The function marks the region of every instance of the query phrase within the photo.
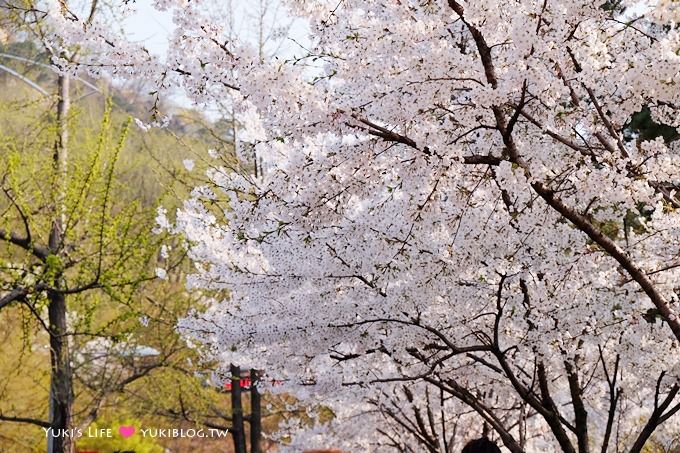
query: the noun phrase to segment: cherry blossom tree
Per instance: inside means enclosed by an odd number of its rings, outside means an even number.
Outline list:
[[[207,185],[198,187],[173,220],[160,213],[160,226],[185,236],[197,270],[187,283],[193,291],[229,291],[205,313],[197,313],[182,324],[184,331],[206,343],[221,362],[264,370],[288,383],[284,390],[323,403],[336,414],[330,424],[303,432],[295,442],[325,442],[326,435],[336,434],[337,446],[358,451],[382,450],[387,444],[399,451],[456,451],[450,437],[453,415],[462,415],[467,430],[488,428],[509,451],[637,451],[656,442],[668,447],[678,438],[680,322],[678,312],[680,265],[680,148],[675,140],[680,98],[678,7],[671,2],[519,0],[515,2],[411,1],[290,1],[290,13],[308,19],[313,43],[294,59],[263,61],[255,49],[225,36],[219,20],[205,13],[201,1],[156,1],[160,8],[174,8],[178,29],[164,64],[148,64],[125,52],[129,76],[155,78],[165,88],[181,87],[200,105],[234,95],[242,124],[264,164],[256,176],[217,157]]]

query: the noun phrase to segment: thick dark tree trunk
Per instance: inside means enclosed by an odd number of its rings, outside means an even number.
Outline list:
[[[73,401],[72,380],[72,372],[70,362],[70,352],[68,343],[66,317],[66,301],[64,295],[59,293],[49,293],[49,317],[51,366],[50,403],[50,423],[52,430],[52,435],[48,437],[48,453],[72,453],[74,446],[70,434],[66,434],[72,425],[72,405]]]
[[[73,388],[69,341],[67,329],[67,303],[65,295],[58,291],[48,291],[48,323],[50,340],[51,376],[49,402],[49,421],[52,431],[48,438],[47,453],[73,453],[75,445],[69,431],[72,425]],[[64,204],[66,193],[68,146],[69,76],[62,75],[58,77],[57,135],[54,146],[53,162],[55,174],[54,214],[48,242],[49,253],[57,258],[53,265],[57,266],[62,256],[64,236]],[[57,268],[52,286],[59,291],[63,286],[63,277]]]
[[[247,453],[246,448],[243,411],[241,397],[240,369],[238,366],[231,364],[230,369],[232,382],[231,389],[232,423],[232,436],[234,444],[234,449],[235,453]]]
[[[250,421],[250,433],[251,453],[261,453],[261,434],[262,430],[261,421],[261,398],[258,390],[259,380],[258,372],[252,368],[250,372],[251,412],[249,419]]]

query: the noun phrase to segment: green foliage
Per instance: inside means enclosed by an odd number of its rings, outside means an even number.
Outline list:
[[[629,122],[624,127],[624,136],[627,140],[631,140],[636,134],[640,141],[644,141],[653,140],[661,136],[667,144],[678,139],[680,136],[676,128],[665,124],[656,123],[652,118],[649,106],[644,106],[640,111],[633,114]]]
[[[598,226],[599,230],[611,239],[615,240],[619,238],[620,231],[619,222],[613,220],[609,220],[602,222],[598,222],[595,218],[591,221],[597,226]]]
[[[625,9],[625,5],[623,5],[623,0],[608,0],[599,6],[603,10],[612,12],[617,13],[622,13]]]
[[[54,141],[57,131],[52,102],[16,79],[0,76],[0,209],[0,229],[31,239],[30,247],[22,247],[0,239],[0,291],[26,286],[34,288],[26,299],[0,309],[1,334],[13,339],[1,342],[0,355],[13,358],[0,366],[0,413],[46,420],[50,365],[49,340],[45,330],[46,286],[66,290],[75,382],[75,424],[82,424],[91,413],[109,414],[109,422],[122,413],[138,416],[163,410],[172,419],[169,409],[176,408],[177,387],[185,388],[184,405],[204,409],[207,401],[228,409],[228,398],[211,387],[202,386],[199,374],[204,368],[197,351],[187,347],[175,330],[177,320],[199,304],[185,292],[180,278],[188,268],[180,247],[162,235],[154,234],[156,208],[161,204],[171,209],[185,197],[186,187],[195,185],[183,167],[182,158],[193,157],[197,163],[193,174],[202,174],[206,149],[228,146],[216,139],[208,143],[201,115],[186,111],[183,124],[189,136],[178,135],[175,129],[154,129],[144,132],[132,124],[132,116],[113,101],[102,102],[101,95],[84,97],[79,102],[82,87],[75,83],[71,95],[75,101],[68,118],[69,141],[66,177],[60,176],[53,166]],[[0,443],[13,451],[44,451],[45,435],[33,425],[0,423]],[[55,218],[62,218],[63,242],[40,259],[33,251],[47,246]],[[20,71],[44,82],[47,88],[54,80],[54,74],[26,66]],[[167,270],[170,281],[160,281],[154,276],[156,266]],[[175,245],[167,258],[160,255],[160,244]],[[163,451],[154,446],[132,446],[135,451]],[[143,403],[143,398],[164,403],[151,407]],[[118,92],[114,99],[126,97]]]

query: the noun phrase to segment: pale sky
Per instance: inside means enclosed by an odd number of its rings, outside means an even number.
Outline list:
[[[131,40],[141,43],[151,52],[160,56],[165,55],[168,47],[167,38],[174,29],[174,25],[172,21],[172,12],[160,12],[151,7],[151,0],[139,0],[135,3],[137,12],[123,22],[123,26]],[[217,17],[224,17],[230,5],[234,12],[234,30],[241,40],[257,43],[256,17],[260,1],[254,0],[245,1],[241,0],[214,0],[214,6]],[[294,21],[285,14],[285,10],[278,0],[271,0],[265,22],[270,26],[285,27],[291,25],[287,34],[293,39],[285,39],[277,54],[288,57],[297,51],[299,55],[299,47],[293,40],[305,44],[309,41],[306,24],[300,19]],[[268,48],[271,53],[280,46],[272,43]]]
[[[157,55],[164,55],[168,49],[167,38],[174,28],[172,21],[172,14],[169,12],[159,12],[152,7],[150,0],[141,0],[136,2],[137,8],[137,13],[124,21],[123,26],[131,40],[142,43],[151,52]]]
[[[266,55],[270,56],[274,54],[283,58],[288,58],[294,55],[300,56],[303,52],[299,45],[309,46],[308,28],[305,22],[299,19],[295,21],[285,14],[285,10],[278,0],[213,0],[213,4],[207,7],[215,10],[215,19],[228,26],[229,9],[234,11],[233,25],[234,33],[240,40],[249,42],[256,46],[258,41],[257,30],[258,8],[267,4],[268,10],[265,21],[265,33],[275,27],[283,27],[288,30],[285,36],[277,40],[273,40],[265,48]],[[127,34],[130,40],[144,46],[153,54],[162,58],[167,54],[169,37],[175,28],[172,20],[173,12],[160,12],[152,7],[152,0],[137,0],[135,3],[136,13],[125,19],[122,24],[123,29]],[[175,93],[172,97],[173,101],[179,105],[192,107],[193,103],[181,93]],[[210,118],[215,119],[220,116],[219,110],[208,109],[202,111]]]

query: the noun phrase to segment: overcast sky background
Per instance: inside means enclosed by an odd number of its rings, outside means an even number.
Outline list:
[[[123,22],[123,27],[132,41],[142,44],[155,55],[166,55],[168,47],[167,39],[174,29],[172,21],[172,14],[169,12],[159,12],[152,7],[150,0],[141,0],[136,2],[137,6],[137,12]]]
[[[131,40],[142,44],[155,55],[162,56],[167,53],[168,45],[168,38],[175,28],[172,19],[172,13],[167,11],[161,12],[153,8],[151,0],[137,0],[135,3],[137,12],[123,21],[123,27]],[[285,9],[278,0],[271,0],[265,22],[270,30],[273,27],[286,27],[290,25],[288,32],[289,38],[283,40],[283,45],[279,46],[273,43],[268,46],[270,53],[277,49],[277,54],[282,57],[288,57],[296,53],[300,55],[300,47],[296,42],[305,45],[309,42],[308,35],[308,29],[304,21],[300,19],[293,20],[285,14]],[[231,0],[231,6],[234,11],[234,23],[235,33],[242,40],[257,44],[257,15],[259,0]],[[214,6],[216,13],[216,21],[227,15],[229,1],[222,0],[214,0]]]

